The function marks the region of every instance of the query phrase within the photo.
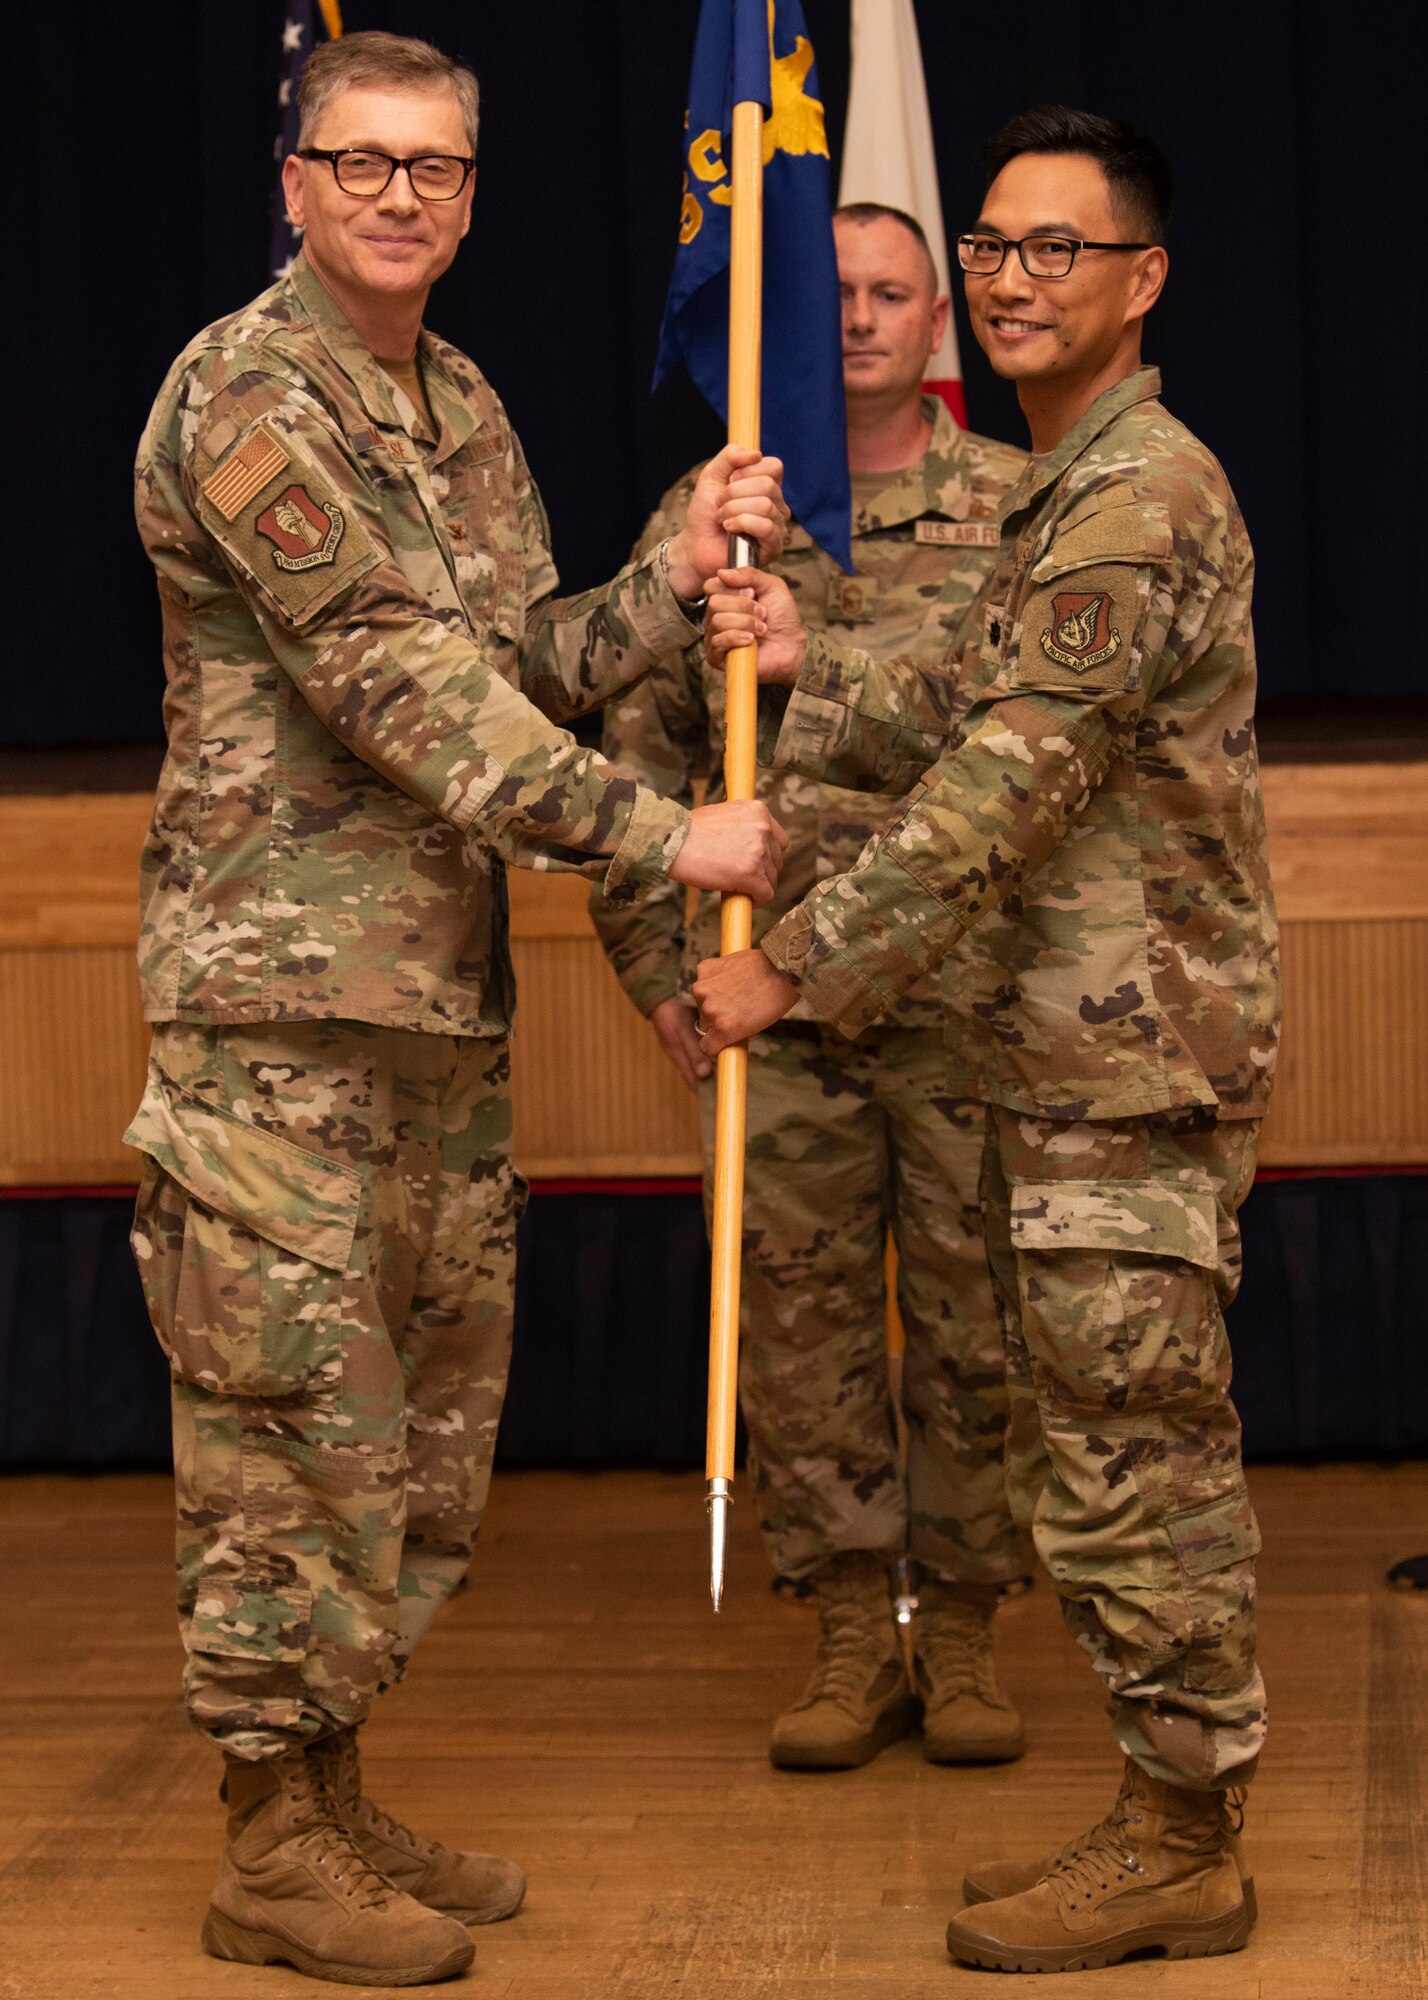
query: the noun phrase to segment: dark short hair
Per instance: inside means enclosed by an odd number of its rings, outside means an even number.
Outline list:
[[[1108,183],[1112,208],[1119,219],[1149,241],[1163,243],[1169,231],[1173,202],[1173,171],[1165,154],[1153,139],[1125,122],[1059,105],[1044,104],[1017,115],[1000,128],[981,149],[989,185],[1011,160],[1025,153],[1078,154],[1092,158],[1100,165]]]
[[[912,214],[892,205],[869,201],[860,201],[842,205],[834,211],[834,220],[843,219],[858,223],[867,223],[880,219],[891,219],[905,228],[914,238],[926,257],[932,273],[934,293],[938,288],[938,279],[935,262],[924,228]]]

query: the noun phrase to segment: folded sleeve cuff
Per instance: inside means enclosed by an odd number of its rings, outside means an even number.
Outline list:
[[[669,583],[657,548],[628,571],[626,583],[635,586],[626,590],[627,605],[622,607],[636,636],[654,659],[658,660],[685,649],[700,638],[700,627],[687,616]]]
[[[813,919],[806,906],[800,903],[768,930],[760,941],[760,948],[776,969],[794,984],[800,984],[813,934]]]
[[[634,969],[626,974],[619,975],[622,988],[634,1006],[647,1019],[662,1002],[680,996],[682,963],[677,957],[672,963]]]
[[[824,632],[810,631],[794,693],[838,702],[841,706],[856,708],[859,704],[864,676],[863,664],[868,656],[859,649],[844,650]]]
[[[688,808],[640,786],[624,836],[606,872],[603,883],[607,900],[624,900],[641,889],[664,882],[687,837],[691,818]]]
[[[879,1020],[899,996],[895,992],[884,993],[858,973],[852,962],[855,953],[825,938],[816,952],[817,927],[814,913],[806,903],[798,905],[763,937],[760,947],[778,971],[798,988],[800,1011],[830,1027],[845,1038],[852,1039]]]

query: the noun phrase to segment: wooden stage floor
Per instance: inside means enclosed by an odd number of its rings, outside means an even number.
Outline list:
[[[1012,1991],[1005,1976],[951,1968],[941,1938],[964,1864],[983,1853],[1042,1851],[1098,1817],[1118,1778],[1092,1677],[1062,1631],[1044,1585],[1002,1614],[1005,1676],[1028,1714],[1031,1750],[1021,1765],[978,1773],[933,1769],[905,1742],[857,1774],[775,1773],[764,1758],[768,1717],[801,1683],[813,1634],[810,1613],[772,1600],[747,1505],[740,1507],[728,1608],[716,1622],[704,1598],[701,1482],[684,1476],[521,1474],[498,1478],[472,1590],[453,1606],[367,1733],[371,1788],[397,1812],[451,1840],[500,1847],[528,1866],[531,1896],[518,1920],[478,1933],[474,1971],[445,1990],[525,2000],[748,2000],[945,2000]],[[179,1656],[169,1601],[169,1489],[160,1477],[34,1477],[0,1482],[0,1555],[4,1579],[4,1807],[0,1814],[0,1994],[11,2000],[274,2000],[326,1990],[285,1969],[258,1970],[208,1961],[196,1944],[219,1837],[215,1758],[184,1724],[174,1693]],[[1337,2000],[1425,1993],[1428,1829],[1420,1789],[1428,1722],[1428,1604],[1381,1585],[1388,1561],[1428,1546],[1428,1467],[1263,1469],[1252,1479],[1265,1530],[1262,1631],[1275,1729],[1248,1823],[1263,1919],[1247,1951],[1182,1965],[1148,1961],[1055,1984],[1070,1999]]]

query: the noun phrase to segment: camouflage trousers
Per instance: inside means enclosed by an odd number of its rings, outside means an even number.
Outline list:
[[[512,1166],[508,1052],[504,1042],[437,1036],[341,1021],[209,1027],[170,1023],[156,1028],[146,1095],[126,1138],[146,1154],[132,1240],[154,1325],[172,1366],[180,1612],[190,1719],[226,1750],[251,1759],[273,1755],[360,1719],[465,1573],[486,1498],[510,1352],[515,1230],[522,1188]]]
[[[941,1028],[883,1027],[851,1043],[811,1023],[787,1023],[750,1044],[740,1379],[752,1482],[766,1544],[776,1572],[802,1578],[841,1550],[905,1554],[949,1580],[992,1582],[1025,1574],[1030,1556],[1009,1512],[1003,1464],[1007,1412],[1000,1330],[983,1248],[979,1194],[985,1122],[984,1107],[948,1096]],[[898,1253],[898,1302],[907,1338],[900,1395],[907,1426],[906,1467],[901,1466],[885,1339],[884,1245],[890,1226]],[[706,1160],[712,1149],[713,1084],[702,1095]]]
[[[1236,1214],[1253,1178],[1257,1125],[1196,1113],[1080,1125],[1041,1120],[992,1106],[989,1123],[984,1192],[988,1251],[1003,1319],[1011,1410],[1007,1458],[1010,1496],[1060,1594],[1067,1624],[1110,1690],[1114,1731],[1122,1749],[1160,1780],[1207,1789],[1245,1782],[1265,1732],[1265,1692],[1255,1659],[1254,1566],[1259,1539],[1241,1464],[1239,1422],[1229,1395],[1230,1357],[1222,1311],[1239,1288],[1240,1244]]]

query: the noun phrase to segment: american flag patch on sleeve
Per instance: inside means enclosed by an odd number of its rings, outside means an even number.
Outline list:
[[[243,507],[281,474],[290,463],[290,454],[265,425],[260,425],[203,484],[201,492],[227,521],[232,521]]]

